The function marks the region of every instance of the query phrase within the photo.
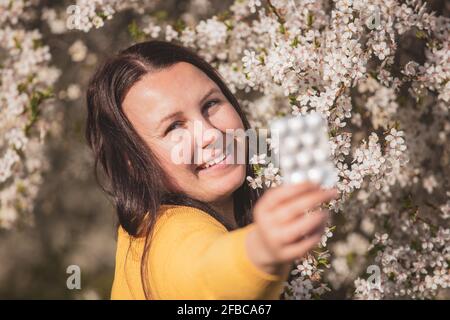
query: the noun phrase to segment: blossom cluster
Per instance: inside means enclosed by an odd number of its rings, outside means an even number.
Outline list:
[[[55,119],[55,112],[51,105],[45,101],[52,96],[52,86],[59,77],[60,71],[56,68],[51,66],[51,57],[48,46],[44,45],[42,35],[37,29],[28,29],[24,26],[28,20],[32,18],[28,10],[33,6],[29,1],[2,1],[0,5],[0,51],[2,58],[0,69],[0,135],[4,138],[0,139],[0,227],[10,227],[18,221],[29,221],[32,217],[34,201],[42,181],[42,173],[48,166],[44,150],[44,138],[49,129],[57,129],[58,123]]]

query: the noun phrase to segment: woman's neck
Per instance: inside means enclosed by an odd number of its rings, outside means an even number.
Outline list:
[[[237,228],[237,225],[234,214],[234,202],[233,197],[230,197],[230,198],[226,200],[213,203],[210,203],[214,210],[215,210],[231,225],[235,228]]]

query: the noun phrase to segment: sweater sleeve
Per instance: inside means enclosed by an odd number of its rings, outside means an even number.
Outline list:
[[[278,299],[283,287],[284,282],[288,276],[288,272],[282,275],[275,275],[267,273],[255,265],[248,257],[246,246],[246,235],[256,225],[252,224],[230,232],[218,221],[203,211],[193,208],[177,206],[166,210],[156,224],[148,259],[152,291],[160,299]]]

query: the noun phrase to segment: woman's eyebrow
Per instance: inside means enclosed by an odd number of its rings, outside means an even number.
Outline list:
[[[201,98],[199,103],[200,105],[204,103],[204,102],[208,97],[214,93],[219,92],[220,94],[221,90],[215,87],[213,88],[212,88],[204,95],[202,99]]]
[[[160,118],[159,123],[157,129],[159,129],[163,123],[170,119],[178,117],[183,113],[180,111],[176,111],[178,112],[174,112],[165,116],[161,119]]]
[[[182,113],[181,111],[177,111],[177,112],[172,113],[165,116],[159,120],[158,129],[159,129],[161,125],[165,122],[170,119],[175,118],[181,115]],[[221,90],[215,87],[208,90],[208,91],[200,100],[199,104],[203,104],[206,99],[211,95],[217,92],[221,93]]]

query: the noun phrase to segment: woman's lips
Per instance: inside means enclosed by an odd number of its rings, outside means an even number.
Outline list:
[[[228,157],[233,154],[233,143],[230,143],[223,151],[220,155],[211,160],[207,161],[200,165],[196,167],[196,171],[205,170],[211,168],[218,165],[218,164],[222,164],[227,161],[229,163],[228,164],[232,163],[229,158],[228,161],[227,160]]]
[[[228,153],[225,158],[221,161],[211,166],[206,168],[198,167],[197,170],[198,172],[202,172],[207,173],[205,172],[210,172],[227,168],[235,164],[234,163],[233,161],[230,161],[230,157],[232,156],[232,153]]]

